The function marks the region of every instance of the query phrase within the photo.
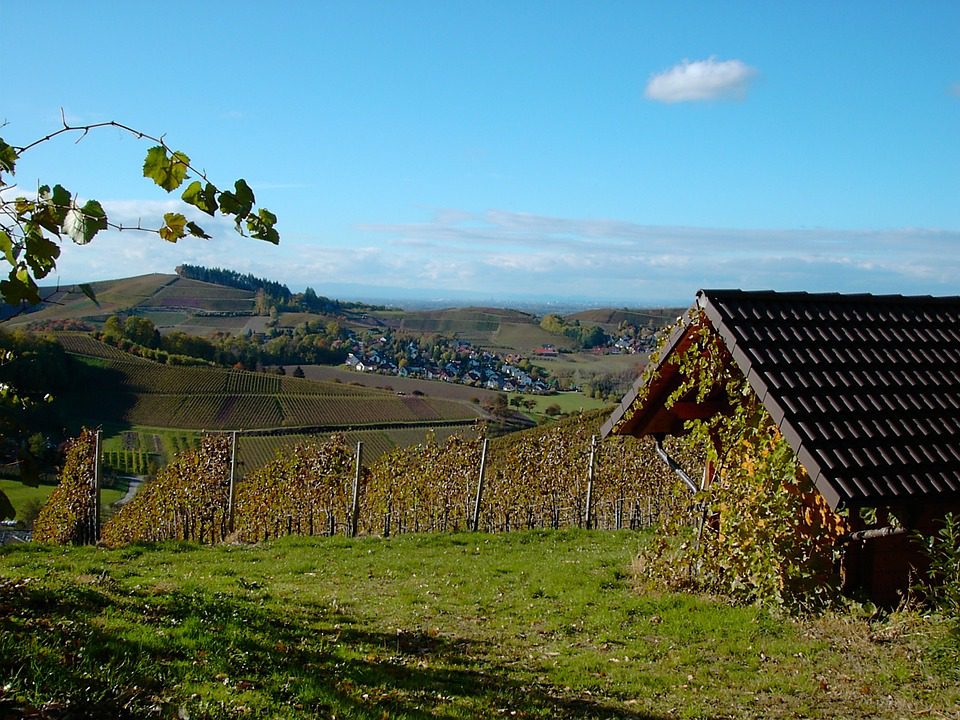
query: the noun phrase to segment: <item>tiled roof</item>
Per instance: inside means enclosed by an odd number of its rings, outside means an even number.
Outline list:
[[[919,297],[700,290],[698,304],[819,489],[832,506],[901,504],[960,498],[960,297]],[[656,408],[628,407],[636,401],[636,393],[609,421],[606,431],[646,434],[653,431],[637,417],[654,418]],[[662,403],[663,393],[649,393],[643,396],[648,404]]]

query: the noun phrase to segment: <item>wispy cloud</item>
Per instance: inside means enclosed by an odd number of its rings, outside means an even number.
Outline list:
[[[368,224],[359,229],[380,238],[381,253],[392,255],[407,287],[430,278],[449,290],[464,282],[463,289],[487,289],[492,293],[516,293],[523,289],[561,298],[573,295],[627,299],[639,293],[660,298],[687,298],[700,286],[844,291],[952,293],[960,277],[960,260],[949,260],[960,239],[960,232],[931,229],[743,229],[645,225],[621,220],[564,218],[496,210],[481,213],[441,210],[431,221],[411,224]],[[467,268],[469,272],[441,274],[424,272],[437,256]]]
[[[960,82],[955,82],[949,86],[948,91],[952,96],[960,98]]]
[[[503,300],[535,297],[558,300],[587,299],[604,304],[686,304],[700,287],[737,287],[746,289],[953,294],[960,283],[960,231],[924,228],[874,229],[745,229],[647,225],[623,220],[600,218],[568,218],[498,209],[477,212],[448,208],[419,223],[370,223],[355,228],[349,247],[301,232],[286,232],[279,247],[237,236],[229,219],[202,218],[213,240],[185,239],[173,246],[152,234],[106,232],[83,248],[66,241],[57,267],[63,283],[172,271],[180,262],[225,267],[279,280],[298,290],[309,285],[322,294],[334,294],[341,283],[381,288],[383,297],[396,290]],[[113,201],[103,203],[113,220],[153,226],[176,202]]]
[[[668,103],[732,99],[742,99],[746,94],[749,84],[757,74],[757,70],[739,60],[721,61],[711,57],[705,60],[694,61],[686,60],[660,73],[652,75],[647,84],[644,95],[651,100]]]

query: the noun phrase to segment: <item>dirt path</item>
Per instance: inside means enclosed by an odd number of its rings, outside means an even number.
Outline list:
[[[133,498],[146,478],[146,476],[121,476],[121,478],[129,481],[127,493],[114,504],[118,505],[124,505],[133,499]]]

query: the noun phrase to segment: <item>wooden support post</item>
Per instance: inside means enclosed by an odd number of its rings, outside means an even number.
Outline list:
[[[231,456],[227,503],[228,529],[228,533],[233,533],[235,526],[235,478],[236,456],[237,432],[233,430],[231,441]]]
[[[356,451],[355,471],[353,480],[351,509],[350,532],[351,537],[356,537],[358,531],[359,509],[359,489],[362,466],[361,464],[362,456],[362,442],[358,441]]]
[[[592,500],[596,446],[597,437],[594,434],[591,439],[591,447],[589,459],[588,476],[585,515],[585,526],[587,530],[592,529]]]
[[[100,538],[101,486],[101,461],[100,459],[101,451],[102,429],[97,428],[95,439],[94,463],[93,486],[93,500],[92,539],[94,543],[98,542]]]
[[[474,505],[472,523],[472,529],[475,533],[479,528],[480,512],[483,492],[486,461],[488,446],[488,440],[484,438],[482,446],[479,475]]]

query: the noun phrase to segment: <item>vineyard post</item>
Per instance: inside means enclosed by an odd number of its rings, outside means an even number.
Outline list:
[[[93,523],[92,527],[94,544],[100,540],[100,520],[101,500],[100,496],[101,478],[101,467],[100,458],[102,429],[98,428],[95,437],[94,462],[93,487]]]
[[[594,470],[596,447],[597,436],[592,434],[591,441],[591,447],[589,459],[587,489],[585,515],[585,526],[588,531],[592,528],[592,499],[594,475]]]
[[[359,509],[359,488],[361,472],[362,447],[363,443],[358,440],[356,450],[355,471],[353,481],[351,510],[350,531],[351,537],[356,537],[358,529]]]
[[[475,498],[472,527],[475,533],[479,528],[480,511],[483,491],[486,461],[488,446],[488,441],[485,437],[482,444],[479,475],[476,494]]]
[[[236,455],[237,431],[231,432],[231,456],[229,480],[227,504],[228,530],[229,534],[234,532],[235,516],[235,477]]]

